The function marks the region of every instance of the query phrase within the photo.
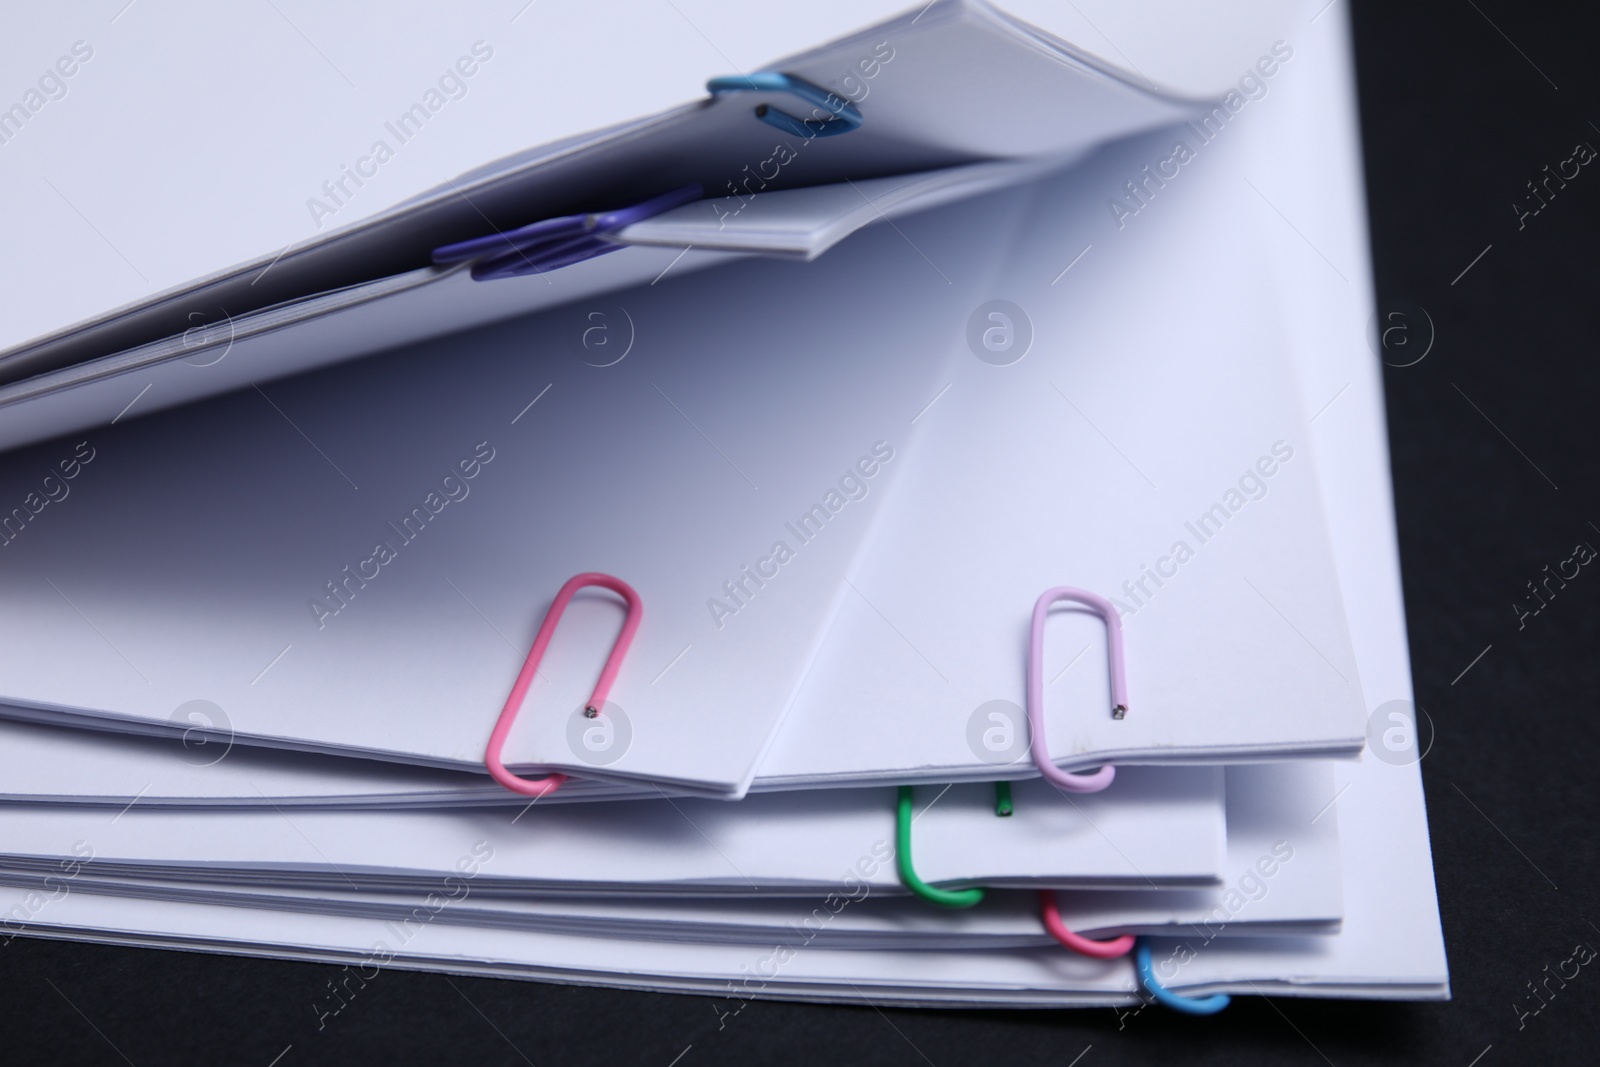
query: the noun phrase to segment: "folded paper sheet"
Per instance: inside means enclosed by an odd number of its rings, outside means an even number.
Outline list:
[[[375,362],[293,382],[282,395],[320,440],[405,509],[403,478],[479,428],[494,394],[543,388],[518,359],[517,345],[542,343],[555,393],[508,416],[515,484],[490,485],[499,468],[482,465],[473,500],[452,504],[417,548],[395,527],[390,564],[331,555],[385,524],[328,462],[303,500],[289,478],[322,459],[297,446],[269,401],[253,394],[117,430],[126,457],[107,474],[129,487],[61,510],[59,540],[15,546],[33,573],[9,579],[18,602],[37,603],[7,695],[42,718],[115,713],[122,728],[179,730],[190,699],[221,706],[239,740],[475,767],[484,730],[537,619],[527,589],[552,589],[577,569],[610,569],[644,591],[648,620],[615,695],[629,735],[598,759],[572,740],[576,711],[617,623],[615,608],[580,600],[562,629],[507,752],[515,763],[725,795],[758,786],[966,779],[1031,773],[1017,751],[995,761],[968,736],[973,715],[995,700],[1020,713],[1025,610],[1038,590],[1065,580],[1108,591],[1125,606],[1136,713],[1109,719],[1098,623],[1049,642],[1051,748],[1061,763],[1338,754],[1360,746],[1363,715],[1299,407],[1281,361],[1279,324],[1246,301],[1214,301],[1202,281],[1220,273],[1265,285],[1255,239],[1206,205],[1249,146],[1246,129],[1170,202],[1172,225],[1129,233],[1068,291],[1052,288],[1049,269],[1091,221],[1081,203],[1143,145],[1107,154],[1073,173],[862,232],[813,264],[757,263],[622,294],[612,311],[559,311],[382,359],[383,389],[368,388]],[[242,423],[227,451],[250,450],[268,464],[224,499],[210,486],[233,466],[219,458],[157,503],[134,494],[141,467],[168,462],[220,418]],[[946,299],[958,282],[972,293],[1013,292],[1033,307],[1017,360],[986,361],[966,345]],[[610,368],[557,359],[562,325],[576,346],[608,316],[661,334]],[[848,275],[857,281],[816,329],[766,340],[793,302]],[[215,530],[216,550],[122,534],[155,508]],[[249,541],[299,503],[319,512],[265,547],[257,566],[232,572],[223,546]],[[128,591],[114,600],[51,584],[83,556]],[[93,627],[76,676],[62,676],[44,645]],[[1170,317],[1141,314],[1142,290],[1115,282],[1130,270],[1169,295]],[[755,766],[816,648],[823,649],[771,754]],[[569,519],[561,509],[599,481],[620,487]],[[440,708],[480,708],[476,731]],[[540,531],[541,552],[522,550],[521,527]],[[616,427],[590,449],[591,423]],[[401,442],[386,426],[423,422]],[[1098,428],[1111,414],[1119,445]],[[451,669],[426,666],[446,649]]]
[[[593,109],[543,109],[535,148],[477,170],[376,216],[0,353],[0,382],[19,383],[0,391],[0,408],[40,407],[39,396],[61,390],[99,391],[80,372],[93,362],[95,375],[121,376],[194,357],[194,351],[158,343],[242,315],[424,267],[430,248],[581,210],[611,209],[675,187],[698,184],[713,197],[906,173],[987,159],[1070,156],[1116,137],[1197,113],[1197,104],[1162,91],[988,5],[953,1],[925,6],[775,62],[775,68],[863,105],[870,117],[847,136],[810,137],[775,128],[757,115],[761,109],[810,113],[787,93],[736,89],[598,130],[579,124]],[[624,65],[605,74],[614,84],[597,87],[602,112],[617,96],[662,105],[659,66],[635,73]],[[43,404],[57,420],[54,433],[94,424],[93,403]],[[555,82],[563,94],[591,79],[594,65],[565,48],[553,60],[572,76]],[[553,17],[575,21],[571,39],[585,39],[608,28],[603,11],[579,11]],[[232,366],[220,366],[191,388],[214,392],[266,378],[241,377]],[[35,419],[7,419],[2,445],[48,436]],[[881,12],[857,8],[853,20],[835,8],[819,20],[832,34]],[[349,346],[320,353],[319,363],[356,356]],[[171,390],[148,401],[146,410],[174,402]],[[688,56],[674,55],[678,78]],[[1027,110],[1009,106],[1017,98],[1032,102]]]
[[[174,734],[191,726],[176,709],[196,699],[222,707],[237,738],[321,751],[376,754],[424,765],[474,767],[548,600],[574,572],[616,573],[641,592],[646,618],[611,696],[632,730],[604,752],[587,747],[581,709],[622,616],[609,594],[583,593],[564,616],[509,750],[510,760],[721,795],[741,794],[827,627],[847,570],[899,468],[898,414],[927,394],[936,366],[926,354],[952,344],[946,278],[903,268],[917,256],[900,233],[879,227],[818,264],[763,262],[632,290],[619,303],[573,307],[434,341],[351,366],[98,432],[73,459],[81,472],[62,502],[7,547],[13,564],[0,579],[20,642],[6,652],[6,697],[47,721],[90,716],[125,729]],[[785,594],[760,621],[722,633],[704,605],[769,551],[786,524],[822,502],[839,510],[825,532],[781,560]],[[947,257],[988,244],[952,276],[971,295],[996,248],[994,200],[949,207],[919,242]],[[6,494],[25,494],[48,447],[0,459]],[[805,330],[774,328],[804,308],[823,308]],[[149,470],[184,471],[151,490]]]

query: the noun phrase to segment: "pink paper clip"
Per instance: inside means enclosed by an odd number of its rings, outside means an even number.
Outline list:
[[[628,606],[625,621],[585,708],[585,714],[592,718],[598,714],[620,669],[621,663],[640,624],[643,605],[636,591],[622,580],[602,573],[586,572],[574,576],[561,587],[547,613],[488,742],[484,759],[487,770],[497,782],[514,792],[535,797],[550,794],[568,777],[558,772],[536,780],[522,778],[509,771],[502,762],[502,751],[534,676],[562,615],[577,591],[588,586],[604,587],[622,596]]]
[[[1079,954],[1099,959],[1112,959],[1122,957],[1134,949],[1136,939],[1131,935],[1123,935],[1102,941],[1088,938],[1069,929],[1061,916],[1055,890],[1040,890],[1041,918],[1046,930],[1063,946]]]
[[[1046,590],[1036,601],[1032,618],[1029,661],[1026,690],[1028,719],[1032,736],[1030,749],[1035,763],[1043,776],[1064,790],[1082,793],[1097,792],[1111,785],[1116,769],[1108,763],[1092,773],[1069,773],[1057,768],[1049,756],[1044,723],[1043,648],[1044,625],[1049,608],[1058,600],[1072,600],[1091,608],[1102,617],[1106,624],[1114,719],[1123,719],[1127,710],[1126,679],[1120,619],[1113,605],[1103,597],[1088,591],[1064,586]]]

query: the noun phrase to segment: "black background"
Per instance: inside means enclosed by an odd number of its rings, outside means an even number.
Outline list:
[[[1528,983],[1587,943],[1600,946],[1593,805],[1600,678],[1600,574],[1587,567],[1538,614],[1519,621],[1514,605],[1581,541],[1600,546],[1600,460],[1594,244],[1600,233],[1600,165],[1587,166],[1536,215],[1519,222],[1513,205],[1581,141],[1600,147],[1594,14],[1491,0],[1433,4],[1356,3],[1353,8],[1376,279],[1380,304],[1403,298],[1427,309],[1437,340],[1422,363],[1384,370],[1416,695],[1437,730],[1423,767],[1454,1001],[1403,1005],[1244,997],[1210,1020],[1146,1010],[1120,1030],[1113,1011],[947,1012],[752,1003],[721,1027],[712,1000],[386,971],[319,1033],[310,1005],[336,967],[14,938],[0,953],[0,1045],[9,1063],[189,1063],[299,1064],[378,1060],[499,1064],[600,1063],[856,1062],[950,1065],[1038,1060],[1089,1067],[1112,1062],[1469,1063],[1596,1062],[1600,974],[1587,967],[1538,1013],[1518,1021]],[[1326,18],[1352,18],[1344,0]]]

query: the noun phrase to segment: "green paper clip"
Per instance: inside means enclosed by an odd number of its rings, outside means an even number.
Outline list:
[[[896,857],[898,871],[903,885],[917,896],[937,906],[955,909],[973,907],[984,899],[985,889],[977,887],[959,890],[944,890],[928,884],[916,872],[911,851],[911,839],[913,816],[913,787],[906,785],[898,788]],[[996,816],[1007,816],[1013,813],[1010,782],[996,782]]]

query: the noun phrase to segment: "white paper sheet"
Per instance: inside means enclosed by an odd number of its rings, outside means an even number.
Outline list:
[[[8,544],[5,679],[10,705],[115,717],[124,728],[177,732],[187,702],[206,699],[224,710],[235,736],[288,747],[360,752],[437,766],[480,767],[484,742],[551,596],[570,575],[590,569],[614,573],[639,589],[647,615],[610,698],[630,721],[632,736],[597,754],[571,740],[591,724],[575,722],[622,619],[616,597],[583,593],[566,614],[507,749],[507,762],[728,795],[742,793],[824,630],[845,573],[897,471],[891,417],[927,393],[931,352],[952,343],[951,292],[975,293],[1004,197],[942,209],[931,232],[905,222],[927,250],[971,249],[974,257],[944,277],[926,267],[900,231],[877,227],[821,264],[762,262],[631,291],[617,303],[572,307],[387,354],[369,363],[94,434],[68,496]],[[720,633],[705,601],[768,554],[787,521],[835,498],[842,514],[784,565],[757,623]],[[24,499],[39,459],[1,461],[7,494]],[[807,329],[773,329],[799,315]],[[184,472],[152,484],[150,471]]]
[[[330,289],[350,286],[425,263],[432,247],[578,210],[618,207],[685,184],[699,184],[713,196],[910,172],[989,158],[1070,155],[1102,141],[1190,114],[1195,104],[1171,98],[984,5],[954,2],[931,5],[777,61],[779,69],[857,100],[870,114],[851,135],[809,139],[789,136],[756,118],[758,105],[809,113],[783,92],[728,92],[602,129],[582,121],[589,108],[562,108],[538,125],[532,148],[447,182],[388,212],[307,241],[0,353],[0,380],[14,382],[182,333],[199,321],[207,323]],[[653,108],[674,99],[667,90],[644,88],[667,73],[651,64],[627,83]],[[354,194],[328,186],[320,203],[334,217]],[[1040,124],[1031,113],[1008,105],[1024,98],[1056,120]],[[556,18],[577,33],[586,16]],[[480,40],[474,51],[485,62],[494,48]],[[19,401],[18,395],[0,391],[0,407]],[[59,424],[58,433],[90,423]]]
[[[1037,893],[990,889],[979,906],[962,910],[940,909],[863,881],[843,887],[831,897],[780,901],[733,897],[647,898],[506,895],[486,881],[468,885],[458,873],[408,893],[351,889],[336,879],[318,886],[280,887],[253,879],[248,887],[218,881],[183,881],[179,870],[162,880],[111,873],[104,862],[91,859],[71,878],[71,891],[404,921],[423,908],[441,922],[621,938],[759,944],[802,930],[818,944],[850,948],[1012,948],[1052,943],[1040,922]],[[1322,806],[1332,789],[1333,769],[1329,763],[1301,761],[1291,764],[1240,766],[1227,771],[1228,842],[1221,886],[1199,889],[1076,890],[1055,895],[1070,928],[1096,936],[1202,929],[1222,937],[1267,932],[1325,933],[1337,930],[1341,917],[1337,816],[1331,812],[1311,823],[1309,804]],[[62,882],[59,858],[54,868],[25,869],[0,864],[0,883],[56,894]],[[929,811],[918,818],[917,829],[950,838],[948,821]],[[992,826],[964,827],[966,841],[983,841]],[[1031,833],[1044,828],[1032,819],[1017,823]],[[438,895],[449,899],[451,907],[435,909]],[[553,865],[564,862],[559,850],[548,857]],[[790,837],[783,847],[794,849],[801,843]]]
[[[875,892],[902,893],[894,861],[895,794],[888,790],[851,790],[756,796],[738,804],[684,799],[450,812],[237,812],[101,811],[54,806],[7,821],[0,835],[0,862],[14,869],[48,873],[88,851],[96,872],[206,880],[377,888],[431,885],[456,872],[463,860],[480,871],[475,884],[498,892],[674,894],[689,891],[750,895],[828,892],[864,883]],[[1225,836],[1221,770],[1217,768],[1137,769],[1110,791],[1067,801],[1043,780],[1024,783],[1015,790],[1016,815],[996,816],[992,788],[974,785],[919,797],[913,835],[916,870],[931,884],[1086,887],[1214,886],[1221,878]]]
[[[1263,299],[1273,269],[1253,220],[1217,206],[1236,202],[1257,131],[1244,117],[1147,208],[1162,215],[1116,229],[1103,202],[1155,150],[1192,131],[1151,135],[1035,188],[1035,199],[1011,220],[1009,253],[986,292],[1010,301],[1017,348],[1031,330],[1031,348],[998,354],[999,366],[963,349],[948,365],[919,419],[904,478],[856,570],[828,640],[757,779],[766,785],[869,780],[885,775],[938,781],[994,774],[975,754],[972,723],[993,700],[1023,707],[1029,617],[1035,597],[1051,586],[1073,584],[1113,598],[1123,616],[1131,707],[1125,719],[1112,718],[1102,623],[1084,612],[1054,612],[1046,634],[1048,748],[1059,765],[1194,759],[1235,760],[1355,753],[1364,740],[1365,712],[1317,486],[1313,448],[1297,398],[1279,314]]]

